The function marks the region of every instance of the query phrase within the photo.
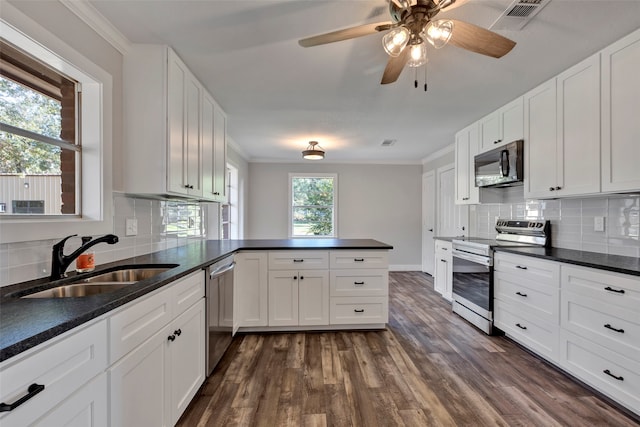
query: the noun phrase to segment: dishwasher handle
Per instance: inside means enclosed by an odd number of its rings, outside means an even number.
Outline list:
[[[214,279],[234,269],[236,264],[234,260],[229,264],[227,264],[220,267],[210,272],[210,279]]]

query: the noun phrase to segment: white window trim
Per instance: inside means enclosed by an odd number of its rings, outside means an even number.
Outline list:
[[[306,239],[310,238],[323,239],[333,239],[338,238],[338,173],[289,173],[288,178],[288,238],[297,238]],[[333,178],[334,182],[333,191],[333,205],[334,209],[333,222],[333,236],[294,236],[293,232],[292,213],[293,209],[292,190],[292,178],[305,177],[328,178]]]
[[[81,212],[83,217],[23,219],[6,217],[0,217],[0,243],[7,243],[38,240],[57,239],[71,234],[94,235],[113,232],[112,195],[112,79],[111,75],[12,6],[4,2],[3,7],[3,16],[0,20],[0,32],[4,39],[64,74],[80,82],[82,86],[83,105],[81,126],[83,151],[80,189],[82,200]]]

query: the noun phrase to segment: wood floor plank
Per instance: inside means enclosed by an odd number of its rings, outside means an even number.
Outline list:
[[[380,331],[239,334],[211,376],[207,380],[177,425],[181,427],[206,426],[329,426],[334,427],[417,426],[592,426],[639,427],[638,420],[629,416],[546,362],[529,353],[505,337],[485,335],[460,317],[452,313],[450,303],[434,292],[431,277],[419,272],[391,272],[389,276],[390,300],[390,316],[387,329]]]

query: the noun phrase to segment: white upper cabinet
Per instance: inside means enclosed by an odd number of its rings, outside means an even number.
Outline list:
[[[640,122],[639,118],[640,104],[640,30],[638,30],[601,51],[602,78],[602,190],[606,192],[629,191],[637,191],[640,187]]]
[[[124,100],[124,134],[123,155],[124,191],[131,194],[143,194],[161,196],[177,196],[205,200],[224,201],[224,177],[226,172],[225,121],[224,113],[177,55],[166,45],[134,45],[124,58],[123,72]],[[214,183],[222,177],[222,184]]]
[[[525,163],[525,198],[551,198],[600,193],[600,80],[599,55],[595,55],[571,68],[525,95]]]
[[[455,204],[475,204],[479,203],[479,189],[475,185],[474,157],[478,152],[478,124],[477,122],[456,133],[455,141]]]
[[[483,152],[523,138],[523,98],[519,97],[479,121],[479,132],[480,144],[479,151]]]

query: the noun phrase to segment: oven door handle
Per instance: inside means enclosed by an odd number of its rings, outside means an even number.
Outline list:
[[[491,258],[489,257],[473,254],[457,249],[453,249],[452,254],[454,258],[458,258],[470,261],[479,264],[486,266],[491,266]]]

